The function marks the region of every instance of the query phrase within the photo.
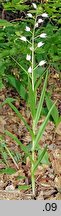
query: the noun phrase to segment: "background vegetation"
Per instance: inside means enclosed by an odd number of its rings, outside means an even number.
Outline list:
[[[21,80],[21,86],[23,83],[23,87],[27,86],[26,85],[26,82],[27,78],[23,73],[23,72],[17,64],[17,63],[13,61],[12,57],[14,57],[20,64],[20,61],[23,66],[25,65],[27,70],[25,57],[28,52],[28,47],[26,50],[26,44],[24,48],[24,45],[20,39],[21,34],[24,34],[24,32],[25,28],[29,21],[26,16],[28,9],[31,13],[32,11],[32,7],[31,2],[33,1],[27,1],[21,0],[23,1],[17,0],[8,1],[1,1],[0,6],[1,10],[0,15],[1,19],[0,20],[0,89],[2,88],[5,82],[8,82],[8,76],[6,75],[14,75],[16,78],[17,79]],[[61,24],[61,19],[60,15],[61,9],[61,1],[59,0],[54,1],[50,0],[45,3],[43,0],[39,5],[39,16],[41,16],[41,14],[44,10],[45,11],[48,13],[49,17],[44,23],[44,25],[36,31],[36,35],[41,32],[44,31],[45,31],[48,36],[46,40],[45,46],[41,49],[41,60],[42,58],[46,59],[49,68],[52,67],[56,69],[59,74],[60,74],[61,67],[60,63],[61,57]],[[40,59],[40,54],[39,50],[37,50],[36,61],[37,63]],[[32,27],[33,23],[31,21],[30,23],[30,27]],[[30,39],[30,35],[29,33],[25,33],[29,37]],[[21,60],[22,54],[23,52],[23,57]],[[41,1],[37,1],[37,3],[39,2]],[[36,12],[34,11],[33,11],[34,13]],[[24,87],[23,89],[23,91],[24,91]],[[21,95],[21,96],[25,97],[22,95]]]

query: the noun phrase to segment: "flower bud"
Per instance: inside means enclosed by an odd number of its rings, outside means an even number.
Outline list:
[[[38,21],[35,25],[35,28],[38,28]]]
[[[43,60],[39,62],[39,66],[43,66],[43,65],[47,63],[45,62],[47,61]]]
[[[30,61],[31,60],[31,56],[28,54],[27,53],[26,60]]]
[[[39,42],[37,45],[37,47],[40,47],[44,45],[44,43],[43,42]]]
[[[36,8],[37,10],[37,5],[34,3],[32,3],[32,4],[35,10]]]
[[[41,33],[43,34],[40,34],[41,39],[42,38],[46,38],[47,34],[45,33]]]
[[[25,36],[21,36],[21,38],[20,39],[25,42],[27,41],[26,37]]]
[[[30,27],[26,26],[26,29],[25,29],[28,33],[30,31]]]
[[[32,73],[32,70],[31,65],[28,69],[28,73]]]
[[[48,14],[47,13],[43,13],[42,16],[44,18],[48,18]]]
[[[43,19],[39,18],[41,19],[38,19],[38,24],[41,23],[43,23]]]
[[[30,13],[29,13],[26,15],[30,18],[32,18],[32,14]]]

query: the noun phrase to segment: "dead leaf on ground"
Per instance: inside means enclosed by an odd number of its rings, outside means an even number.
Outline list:
[[[55,132],[59,135],[61,136],[61,122],[60,122],[57,127]]]

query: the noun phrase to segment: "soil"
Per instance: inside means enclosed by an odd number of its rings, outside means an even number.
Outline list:
[[[0,163],[0,170],[1,170],[7,167],[6,166],[16,169],[16,173],[12,174],[13,175],[4,174],[0,174],[0,200],[5,200],[3,199],[10,200],[25,200],[29,199],[44,200],[48,199],[51,200],[61,200],[61,122],[56,128],[52,121],[49,121],[40,143],[40,144],[42,148],[47,144],[48,148],[49,161],[50,163],[49,164],[45,164],[39,165],[37,171],[35,175],[36,179],[36,196],[34,197],[33,198],[31,189],[27,189],[26,191],[18,189],[18,186],[26,184],[27,186],[31,184],[30,164],[28,156],[26,159],[26,162],[25,162],[23,153],[19,147],[9,136],[5,135],[4,134],[4,130],[7,130],[16,135],[21,142],[26,146],[27,144],[31,142],[31,139],[29,133],[24,126],[23,122],[19,119],[9,106],[6,104],[1,108],[0,113],[0,135],[3,136],[7,146],[9,150],[16,152],[14,153],[18,153],[22,156],[21,157],[15,165],[13,161],[8,155],[7,161],[7,165],[3,162],[2,156],[0,155],[1,158]],[[26,103],[22,100],[20,99],[18,95],[14,90],[15,89],[5,87],[1,92],[0,90],[0,103],[1,103],[6,99],[4,98],[11,97],[16,98],[16,100],[15,105],[25,118],[30,125],[31,125],[31,117],[29,111],[26,107]],[[60,115],[61,113],[61,83],[59,78],[59,74],[57,74],[53,69],[53,73],[50,73],[48,83],[48,89],[46,90],[50,90],[52,93],[52,99],[55,101],[57,98],[57,105],[59,112]],[[43,115],[39,122],[38,127],[39,127],[41,123],[42,123],[45,117]],[[19,176],[25,176],[25,179],[19,179]],[[40,94],[40,89],[38,94],[38,98]],[[35,152],[35,156],[36,158],[36,154]]]

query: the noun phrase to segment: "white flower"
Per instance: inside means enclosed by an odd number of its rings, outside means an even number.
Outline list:
[[[37,47],[40,47],[44,45],[44,43],[43,42],[39,42],[37,45]]]
[[[29,13],[26,15],[30,18],[32,18],[32,14],[30,13]]]
[[[28,33],[30,31],[30,27],[26,26],[26,29],[25,29]]]
[[[26,42],[27,40],[25,36],[21,36],[20,40],[21,38],[21,40]]]
[[[31,56],[28,54],[27,53],[26,60],[30,61],[31,60]]]
[[[28,69],[28,73],[32,73],[32,70],[31,65]]]
[[[38,19],[38,23],[43,23],[43,21],[40,17],[40,19]]]
[[[45,62],[47,61],[43,60],[39,62],[39,66],[43,66],[43,65],[47,63]]]
[[[47,13],[43,13],[42,16],[44,18],[48,18],[48,14]]]
[[[40,34],[41,39],[42,38],[46,38],[47,34],[45,33],[41,33],[43,34]]]
[[[32,47],[30,47],[31,52],[32,51]]]
[[[38,21],[35,25],[35,28],[39,27],[38,26]]]
[[[37,5],[34,3],[32,3],[32,4],[35,10],[36,8],[37,10]]]
[[[5,26],[2,28],[5,29],[7,27]]]

